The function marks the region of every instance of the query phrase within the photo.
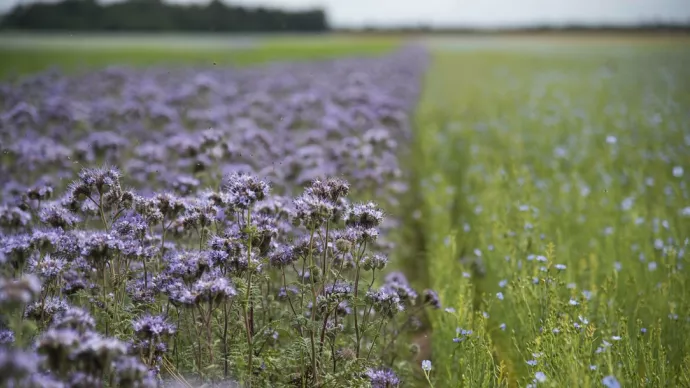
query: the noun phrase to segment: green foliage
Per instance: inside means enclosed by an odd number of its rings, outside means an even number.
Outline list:
[[[433,314],[433,380],[435,387],[518,387],[532,383],[539,371],[547,378],[540,386],[601,386],[603,377],[613,375],[624,386],[687,386],[690,342],[686,334],[690,328],[687,267],[690,205],[687,110],[690,105],[689,52],[686,47],[630,47],[582,47],[553,51],[437,53],[426,80],[426,91],[418,111],[413,167],[420,214],[417,223],[431,286],[439,290],[444,305],[457,311]],[[456,328],[473,331],[469,336],[458,335]]]

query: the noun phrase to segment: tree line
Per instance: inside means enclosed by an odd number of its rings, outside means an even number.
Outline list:
[[[160,0],[130,0],[108,4],[101,4],[94,0],[65,0],[55,3],[40,3],[20,4],[7,13],[0,22],[1,29],[92,31],[96,30],[115,31],[186,31],[229,32],[324,31],[329,29],[325,12],[320,9],[292,12],[275,9],[256,8],[228,5],[219,0],[214,0],[204,5],[190,5],[170,4]]]
[[[480,28],[474,27],[434,27],[425,25],[403,26],[388,26],[384,27],[372,26],[367,26],[355,28],[340,28],[334,30],[341,33],[361,34],[362,33],[387,35],[412,34],[441,34],[486,35],[491,34],[496,35],[531,34],[572,33],[590,33],[594,34],[609,33],[620,33],[624,34],[631,33],[657,33],[690,34],[690,21],[683,23],[660,22],[656,23],[644,23],[624,25],[579,25],[575,24],[565,25],[538,25],[519,27]]]

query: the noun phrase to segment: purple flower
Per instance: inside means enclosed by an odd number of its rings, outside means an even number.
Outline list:
[[[103,373],[104,369],[109,367],[111,362],[118,357],[126,353],[127,349],[126,344],[119,340],[112,338],[106,338],[94,333],[89,333],[80,339],[77,347],[71,355],[71,359],[75,360],[82,370],[96,374]]]
[[[346,218],[346,222],[348,225],[361,227],[366,229],[378,227],[383,221],[384,216],[382,211],[372,202],[361,204],[354,205],[350,208]]]
[[[434,308],[435,309],[439,309],[442,307],[439,296],[438,295],[434,290],[429,289],[425,289],[423,292],[424,303]]]
[[[0,228],[15,229],[19,229],[25,227],[30,224],[31,220],[31,214],[15,206],[0,205]]]
[[[15,386],[25,388],[67,388],[68,386],[62,381],[61,381],[54,376],[50,374],[46,373],[35,373],[28,376],[23,379],[17,381]],[[72,385],[68,388],[74,388]],[[9,386],[13,386],[10,383]]]
[[[299,290],[297,287],[293,286],[287,286],[287,288],[282,286],[279,290],[278,294],[278,298],[287,298],[289,294],[294,295],[292,296],[297,295],[299,294]]]
[[[39,215],[40,221],[54,228],[60,228],[64,230],[73,229],[80,220],[79,218],[63,208],[55,205],[51,205],[43,208]]]
[[[388,262],[388,258],[386,256],[378,254],[372,255],[367,255],[363,262],[362,268],[366,270],[380,270],[384,269]]]
[[[390,369],[371,369],[371,368],[366,371],[365,375],[369,380],[371,382],[372,388],[395,388],[399,386],[401,382],[397,375]]]
[[[7,329],[1,329],[0,327],[0,345],[10,345],[15,342],[14,334],[11,330]]]
[[[187,281],[193,281],[199,279],[208,268],[210,268],[208,257],[203,251],[174,251],[167,258],[166,256],[167,266],[165,273],[169,276]]]
[[[70,329],[75,330],[81,333],[84,333],[95,329],[96,323],[94,319],[87,310],[77,307],[69,307],[65,310],[54,315],[51,326],[56,329]]]
[[[0,375],[4,379],[10,380],[13,379],[20,379],[37,373],[40,363],[40,359],[36,353],[10,348],[2,346],[4,347],[0,347]]]
[[[397,293],[401,301],[409,305],[413,305],[418,296],[417,292],[412,288],[404,277],[405,276],[400,277],[389,274],[386,278],[383,288],[385,288],[390,291]]]
[[[152,280],[149,274],[148,280],[144,278],[144,273],[142,276],[136,279],[129,281],[126,286],[126,290],[133,302],[146,304],[147,303],[155,303],[155,296],[157,292],[153,279]]]
[[[165,316],[158,316],[146,315],[133,321],[132,323],[135,333],[142,338],[159,338],[165,336],[173,335],[176,331],[175,325],[167,322]]]
[[[56,278],[63,272],[66,267],[67,261],[58,257],[54,257],[47,253],[44,258],[32,258],[29,263],[29,267],[31,271],[40,277],[45,281],[51,280]]]
[[[352,284],[346,283],[342,283],[338,282],[340,283],[335,283],[329,284],[324,287],[324,293],[327,295],[332,295],[342,297],[352,294],[354,289]]]
[[[314,229],[319,227],[328,220],[330,220],[333,216],[335,211],[335,207],[333,203],[329,201],[308,193],[306,193],[295,199],[293,203],[293,217],[296,223],[304,225],[308,229]]]
[[[205,301],[214,302],[221,299],[234,297],[237,293],[237,292],[228,279],[222,276],[219,272],[214,271],[207,273],[193,285],[192,292],[197,301]]]
[[[152,376],[147,367],[134,357],[124,356],[116,359],[113,364],[116,382],[121,386],[127,387],[154,388],[158,386],[154,376]]]
[[[50,367],[54,370],[59,371],[69,367],[70,357],[72,353],[76,348],[82,339],[80,333],[74,330],[66,328],[56,328],[48,330],[39,337],[36,346],[37,351],[47,357],[47,361]]]
[[[270,189],[267,183],[251,175],[239,173],[232,173],[227,176],[222,189],[231,196],[231,204],[240,209],[247,209],[255,203],[264,199],[269,193]]]
[[[69,306],[65,300],[55,296],[51,296],[42,301],[36,301],[26,307],[25,313],[25,317],[39,321],[43,319],[50,321],[55,315],[60,314],[68,310]]]
[[[118,219],[113,225],[113,231],[122,237],[130,237],[135,238],[138,240],[143,239],[148,229],[149,225],[144,217],[135,213],[131,213]]]
[[[85,279],[83,274],[75,270],[71,269],[63,273],[62,277],[64,284],[62,290],[66,295],[72,295],[80,290],[89,288],[89,283]],[[74,264],[75,262],[71,263]]]
[[[381,289],[368,291],[365,298],[367,302],[373,305],[374,310],[388,317],[392,317],[399,312],[404,311],[404,307],[398,294],[393,290],[383,286]]]
[[[97,387],[102,384],[102,378],[94,374],[84,372],[80,371],[74,371],[67,376],[66,380],[67,380],[69,388],[88,388]]]
[[[41,291],[41,282],[35,275],[25,275],[24,277],[18,280],[8,280],[0,277],[0,306],[6,307],[11,307],[16,305],[29,304]]]
[[[272,265],[279,268],[289,265],[296,261],[299,257],[295,254],[295,250],[289,246],[280,246],[270,255],[269,260]]]

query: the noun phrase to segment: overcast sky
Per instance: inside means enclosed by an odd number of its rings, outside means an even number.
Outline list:
[[[325,9],[333,25],[340,26],[415,24],[420,23],[436,25],[500,26],[542,23],[556,24],[563,23],[631,23],[642,21],[661,21],[690,22],[690,0],[232,0],[232,4],[243,4],[253,6],[272,6],[284,8],[300,9],[317,6]],[[6,10],[21,1],[27,2],[32,0],[0,0],[0,9]],[[189,3],[193,2],[202,3],[208,0],[169,0],[171,1]]]

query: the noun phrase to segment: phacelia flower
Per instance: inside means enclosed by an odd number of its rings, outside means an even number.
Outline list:
[[[395,373],[390,369],[368,369],[365,374],[371,383],[372,388],[397,388],[401,383],[401,381]]]
[[[159,316],[146,315],[140,318],[135,319],[132,323],[135,333],[141,338],[157,338],[172,335],[176,332],[176,326],[168,322],[164,316]]]

